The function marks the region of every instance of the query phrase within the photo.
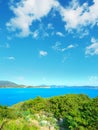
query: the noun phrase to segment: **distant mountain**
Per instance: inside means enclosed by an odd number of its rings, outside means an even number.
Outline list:
[[[76,88],[98,88],[98,86],[73,86],[61,85],[52,85],[49,87],[54,88],[65,88],[69,87]]]
[[[49,86],[45,85],[38,86],[34,86],[30,85],[32,86],[24,85],[20,85],[10,81],[0,81],[0,88],[49,88]]]
[[[13,82],[9,81],[0,81],[0,88],[62,88],[71,87],[78,88],[76,87],[80,87],[84,88],[82,87],[89,88],[98,88],[98,86],[74,86],[60,85],[43,85],[45,84],[36,86],[29,85],[25,85],[21,84],[22,85],[18,84],[17,84]]]
[[[18,84],[14,83],[15,82],[5,81],[0,81],[0,88],[4,88],[13,87],[18,87]]]

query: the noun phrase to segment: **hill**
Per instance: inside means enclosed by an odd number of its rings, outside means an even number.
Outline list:
[[[49,98],[36,97],[35,99],[31,99],[24,102],[19,103],[10,107],[4,106],[0,106],[0,130],[24,130],[98,130],[98,97],[92,99],[87,96],[88,95],[78,94],[66,94],[68,95],[58,96],[57,96]]]
[[[0,88],[5,88],[14,87],[18,87],[18,84],[14,83],[15,82],[5,81],[0,81]]]
[[[22,85],[18,84],[14,83],[15,82],[7,81],[0,81],[0,88],[49,88],[50,86],[44,85],[34,86],[24,85],[20,84]]]

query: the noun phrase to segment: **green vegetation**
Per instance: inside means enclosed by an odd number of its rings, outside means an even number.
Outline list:
[[[78,95],[74,94],[67,94],[69,95],[60,96],[56,96],[51,98],[47,98],[37,97],[35,99],[31,99],[27,101],[14,105],[11,107],[4,106],[0,106],[0,130],[42,130],[40,129],[47,130],[91,130],[98,130],[98,97],[92,99],[85,95],[81,94]]]

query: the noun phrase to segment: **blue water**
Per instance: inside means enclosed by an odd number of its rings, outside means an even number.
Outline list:
[[[34,98],[38,96],[46,97],[50,97],[58,95],[71,94],[85,94],[92,98],[97,97],[98,95],[98,88],[94,88],[82,87],[67,87],[63,88],[0,88],[0,104],[5,105],[6,105],[10,106],[19,102],[24,101],[29,99]]]

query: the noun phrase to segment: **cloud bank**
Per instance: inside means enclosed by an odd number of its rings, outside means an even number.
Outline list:
[[[81,30],[84,31],[84,27],[90,26],[91,27],[95,26],[96,24],[98,27],[98,0],[93,0],[93,3],[90,5],[86,2],[81,5],[80,4],[78,0],[72,0],[67,7],[64,7],[56,0],[20,0],[21,1],[15,4],[10,5],[10,8],[14,14],[14,17],[11,18],[9,22],[7,22],[6,26],[12,31],[16,31],[16,30],[20,31],[17,33],[21,36],[27,36],[31,34],[31,30],[30,27],[32,26],[33,22],[37,20],[41,20],[43,17],[47,16],[52,9],[54,9],[60,13],[62,21],[65,23],[65,30],[69,32],[73,31],[74,29],[80,32]],[[63,36],[61,33],[58,33],[58,35]],[[87,30],[86,31],[87,33]],[[36,35],[35,36],[36,38]]]
[[[32,0],[34,1],[30,0],[21,0],[20,2],[15,4],[16,5],[11,5],[10,8],[13,12],[15,16],[12,18],[10,20],[6,25],[10,30],[15,31],[17,30],[21,33],[18,35],[24,36],[28,36],[31,32],[30,27],[34,21],[39,20],[43,17],[48,15],[48,14],[51,10],[51,9],[56,7],[57,6],[57,2],[54,0]]]

